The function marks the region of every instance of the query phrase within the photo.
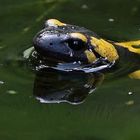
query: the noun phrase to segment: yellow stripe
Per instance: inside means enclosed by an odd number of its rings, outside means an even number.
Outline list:
[[[94,37],[91,37],[91,43],[94,47],[95,46],[94,50],[103,57],[107,58],[108,61],[112,62],[118,59],[119,57],[119,56],[116,49],[115,48],[112,44],[102,39],[98,39]]]
[[[54,19],[49,19],[47,22],[48,25],[51,26],[65,26],[66,24],[59,21],[60,20]]]
[[[87,50],[86,49],[85,53],[87,57],[89,63],[91,63],[95,61],[96,59],[96,55],[95,57],[94,53],[91,52]]]
[[[134,72],[130,74],[129,73],[129,77],[133,79],[140,79],[140,70],[138,70]]]
[[[71,33],[70,36],[74,38],[77,38],[85,42],[87,42],[87,40],[86,36],[80,33]]]
[[[140,48],[135,48],[132,46],[140,46],[140,40],[137,40],[137,41],[123,42],[119,43],[115,43],[115,44],[128,49],[130,51],[135,53],[140,54]]]

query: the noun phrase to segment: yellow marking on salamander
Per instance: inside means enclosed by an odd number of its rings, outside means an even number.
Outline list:
[[[71,33],[70,35],[71,37],[80,39],[85,42],[87,42],[87,40],[86,36],[80,33]]]
[[[66,24],[59,21],[60,20],[53,19],[49,19],[47,22],[48,25],[51,26],[66,26]]]
[[[91,52],[88,50],[86,50],[85,53],[89,62],[92,63],[97,59],[93,52]]]
[[[107,61],[108,59],[111,63],[112,62],[118,59],[119,57],[119,56],[116,49],[115,48],[112,44],[102,39],[98,39],[94,37],[91,37],[91,43],[95,48],[93,49],[103,57],[107,58]]]
[[[134,72],[130,74],[129,73],[129,77],[132,79],[139,79],[140,81],[140,70],[138,70]]]
[[[140,47],[139,48],[135,48],[135,46],[138,47],[136,46],[140,46],[140,41],[140,40],[136,40],[138,41],[131,41],[125,42],[115,43],[115,44],[120,46],[121,47],[127,48],[128,50],[128,51],[138,54],[140,54]],[[129,75],[130,78],[133,79],[140,79],[140,70],[136,70],[138,71],[135,71],[130,74]]]
[[[140,47],[139,49],[137,48],[132,47],[135,46],[140,46],[140,40],[136,40],[138,41],[131,41],[127,42],[115,43],[115,44],[128,49],[130,51],[135,53],[140,54]]]

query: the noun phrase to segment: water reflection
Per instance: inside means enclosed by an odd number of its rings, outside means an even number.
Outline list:
[[[65,72],[49,69],[43,68],[45,69],[41,69],[36,73],[36,77],[34,83],[34,88],[33,93],[38,100],[42,103],[55,103],[66,102],[72,104],[79,104],[83,102],[89,94],[93,92],[102,82],[104,78],[104,75],[101,73],[91,73],[87,74],[80,72],[82,73],[76,72]]]

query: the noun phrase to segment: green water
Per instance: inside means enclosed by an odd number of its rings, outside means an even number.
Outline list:
[[[99,0],[30,0],[3,0],[5,1],[0,0],[0,82],[0,139],[7,140],[36,140],[40,139],[45,140],[55,140],[59,139],[82,140],[140,140],[140,100],[139,102],[140,94],[140,80],[131,79],[126,75],[120,77],[115,75],[117,78],[104,81],[93,94],[90,94],[84,103],[76,106],[64,103],[58,104],[42,104],[33,97],[33,89],[35,77],[35,73],[30,70],[25,64],[22,58],[22,52],[32,45],[32,39],[36,32],[38,32],[43,26],[45,20],[49,18],[56,18],[65,22],[85,27],[94,31],[101,36],[108,39],[120,41],[121,40],[134,40],[140,38],[140,0]],[[127,94],[132,91],[131,95]]]

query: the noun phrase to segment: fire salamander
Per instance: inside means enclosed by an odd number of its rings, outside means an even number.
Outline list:
[[[33,45],[36,53],[44,59],[45,58],[51,60],[55,62],[59,62],[59,66],[58,64],[57,67],[53,67],[53,68],[61,70],[69,71],[74,70],[82,70],[87,73],[93,72],[105,69],[108,69],[114,66],[124,67],[123,68],[130,73],[130,77],[139,79],[140,77],[139,65],[140,63],[140,47],[139,49],[140,44],[140,40],[136,41],[124,42],[116,42],[108,40],[106,40],[100,37],[93,32],[89,30],[82,27],[77,26],[64,23],[61,22],[55,19],[50,19],[45,22],[45,28],[38,33],[36,35],[33,40]],[[129,68],[133,65],[133,70]]]

